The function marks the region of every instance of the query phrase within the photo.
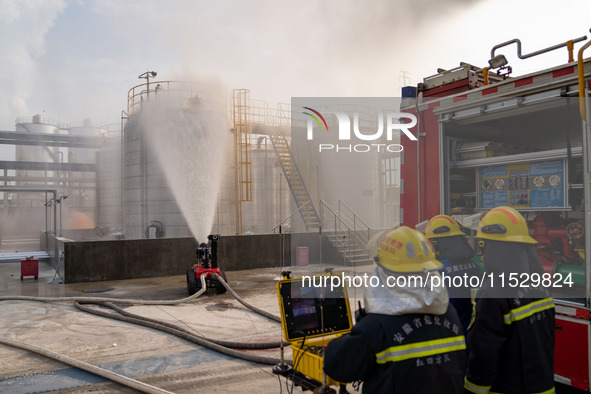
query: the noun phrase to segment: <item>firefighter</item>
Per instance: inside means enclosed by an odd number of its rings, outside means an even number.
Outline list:
[[[462,393],[465,367],[465,340],[458,317],[453,307],[449,305],[447,291],[441,282],[432,286],[423,284],[430,283],[428,278],[441,277],[437,271],[443,266],[436,260],[424,234],[407,227],[400,227],[388,233],[379,247],[376,259],[377,265],[372,274],[380,280],[378,285],[365,288],[364,298],[366,314],[356,323],[351,332],[329,342],[324,356],[324,370],[327,375],[340,382],[363,381],[363,393]]]
[[[456,220],[449,216],[445,215],[437,215],[428,221],[425,231],[425,235],[429,239],[434,250],[437,258],[443,265],[443,274],[451,278],[448,283],[459,283],[452,280],[457,276],[464,278],[469,278],[473,276],[480,277],[481,273],[477,265],[471,260],[474,256],[474,251],[467,241],[465,236]],[[457,312],[465,333],[471,320],[473,307],[471,297],[472,297],[470,285],[462,282],[461,284],[457,285],[448,286],[448,290],[450,301]]]
[[[510,287],[507,281],[501,283],[501,278],[519,277],[520,281],[544,273],[535,250],[536,241],[530,236],[526,222],[519,212],[509,207],[499,207],[489,211],[480,221],[477,236],[480,246],[484,248],[484,262],[487,275],[476,297],[474,320],[468,330],[467,340],[469,352],[465,390],[470,393],[554,393],[553,353],[554,345],[554,303],[544,286],[533,287],[532,282],[524,282],[524,287]]]

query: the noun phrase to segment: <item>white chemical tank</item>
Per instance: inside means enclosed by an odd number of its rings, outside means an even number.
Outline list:
[[[143,125],[139,116],[131,116],[126,124],[124,131],[123,177],[124,203],[124,233],[126,238],[131,239],[146,238],[146,229],[156,220],[164,226],[164,237],[190,237],[191,233],[177,203],[154,151],[149,145]]]
[[[58,163],[63,160],[63,156],[57,147],[47,146],[17,145],[15,148],[15,161],[22,162]],[[59,172],[55,171],[25,170],[18,170],[16,173],[17,178],[15,186],[23,188],[55,188],[59,183]],[[38,114],[30,118],[21,118],[17,119],[15,127],[16,132],[26,134],[59,134],[60,130],[58,123],[53,121],[45,120],[43,115]],[[18,193],[16,196],[18,206],[43,206],[45,203],[45,197],[38,193],[34,194],[22,193]]]
[[[90,164],[95,163],[94,149],[86,148],[68,148],[68,162],[73,163],[83,163]],[[68,134],[71,136],[96,138],[98,140],[100,133],[100,129],[92,126],[91,119],[84,119],[82,126],[73,126],[68,129]]]
[[[270,140],[268,136],[254,136],[253,142],[250,153],[251,165],[251,189],[252,201],[242,203],[243,234],[265,234],[272,233],[273,227],[290,214],[291,192],[283,174],[281,166],[277,159]]]

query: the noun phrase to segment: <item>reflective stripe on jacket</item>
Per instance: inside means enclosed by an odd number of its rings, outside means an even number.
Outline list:
[[[324,369],[328,376],[342,382],[363,381],[363,393],[462,393],[465,364],[465,341],[459,320],[454,308],[450,306],[444,315],[421,314],[389,315],[369,314],[354,326],[351,332],[330,342],[325,352]]]
[[[466,392],[479,394],[500,393],[545,394],[554,392],[553,352],[554,346],[554,304],[552,298],[489,298],[479,293],[475,307],[475,319],[468,332],[467,343],[470,350],[465,387]]]

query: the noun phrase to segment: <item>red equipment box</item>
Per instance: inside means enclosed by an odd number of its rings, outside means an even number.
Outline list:
[[[34,276],[36,281],[38,278],[38,259],[34,259],[26,258],[28,259],[21,260],[21,279],[22,281],[24,276]]]

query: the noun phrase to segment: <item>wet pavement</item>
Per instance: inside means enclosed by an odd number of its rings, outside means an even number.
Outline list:
[[[175,393],[264,393],[303,392],[298,388],[272,374],[272,366],[259,364],[233,358],[160,331],[85,313],[75,308],[72,301],[58,302],[0,301],[0,336],[21,341],[101,367]],[[207,293],[192,301],[175,305],[140,305],[126,306],[126,311],[175,324],[207,337],[238,341],[277,341],[281,339],[281,325],[247,310],[229,294]],[[0,297],[20,295],[39,297],[111,297],[115,299],[140,299],[175,300],[187,297],[185,275],[117,281],[70,284],[60,284],[60,279],[49,265],[40,262],[38,280],[31,277],[20,278],[20,263],[0,263]],[[0,393],[36,393],[45,392],[68,393],[132,393],[136,391],[97,376],[26,351],[0,344]],[[279,310],[275,285],[281,274],[281,267],[243,271],[227,272],[228,283],[243,298],[251,304],[277,315]],[[323,272],[323,267],[290,267],[296,276]],[[247,351],[269,357],[280,358],[279,349]],[[575,393],[575,389],[557,384],[557,393]],[[356,272],[368,272],[372,266],[357,267]],[[349,293],[352,303],[361,295]],[[291,360],[291,350],[285,349],[286,358]]]
[[[86,313],[75,308],[73,301],[53,302],[11,301],[0,301],[0,336],[21,341],[92,364],[176,393],[216,392],[221,393],[240,393],[244,392],[277,393],[292,387],[272,373],[270,365],[263,365],[233,358],[165,333],[151,329]],[[281,325],[246,309],[228,293],[220,295],[209,292],[192,301],[175,305],[133,305],[124,307],[129,312],[182,326],[196,333],[212,338],[244,342],[281,340]],[[188,297],[185,274],[168,277],[72,284],[60,284],[60,279],[49,265],[40,262],[38,280],[31,277],[20,278],[20,263],[0,263],[0,297],[19,295],[39,297],[111,297],[115,299],[139,299],[176,300]],[[135,392],[130,389],[52,360],[4,345],[0,345],[0,393],[54,392],[67,393],[106,392]],[[281,277],[281,267],[246,271],[227,272],[228,283],[245,301],[276,315],[280,314],[275,284]],[[254,354],[277,358],[281,357],[279,349],[247,350]],[[323,267],[290,267],[306,275],[315,272],[322,273]],[[286,358],[291,359],[291,350],[286,349]]]

